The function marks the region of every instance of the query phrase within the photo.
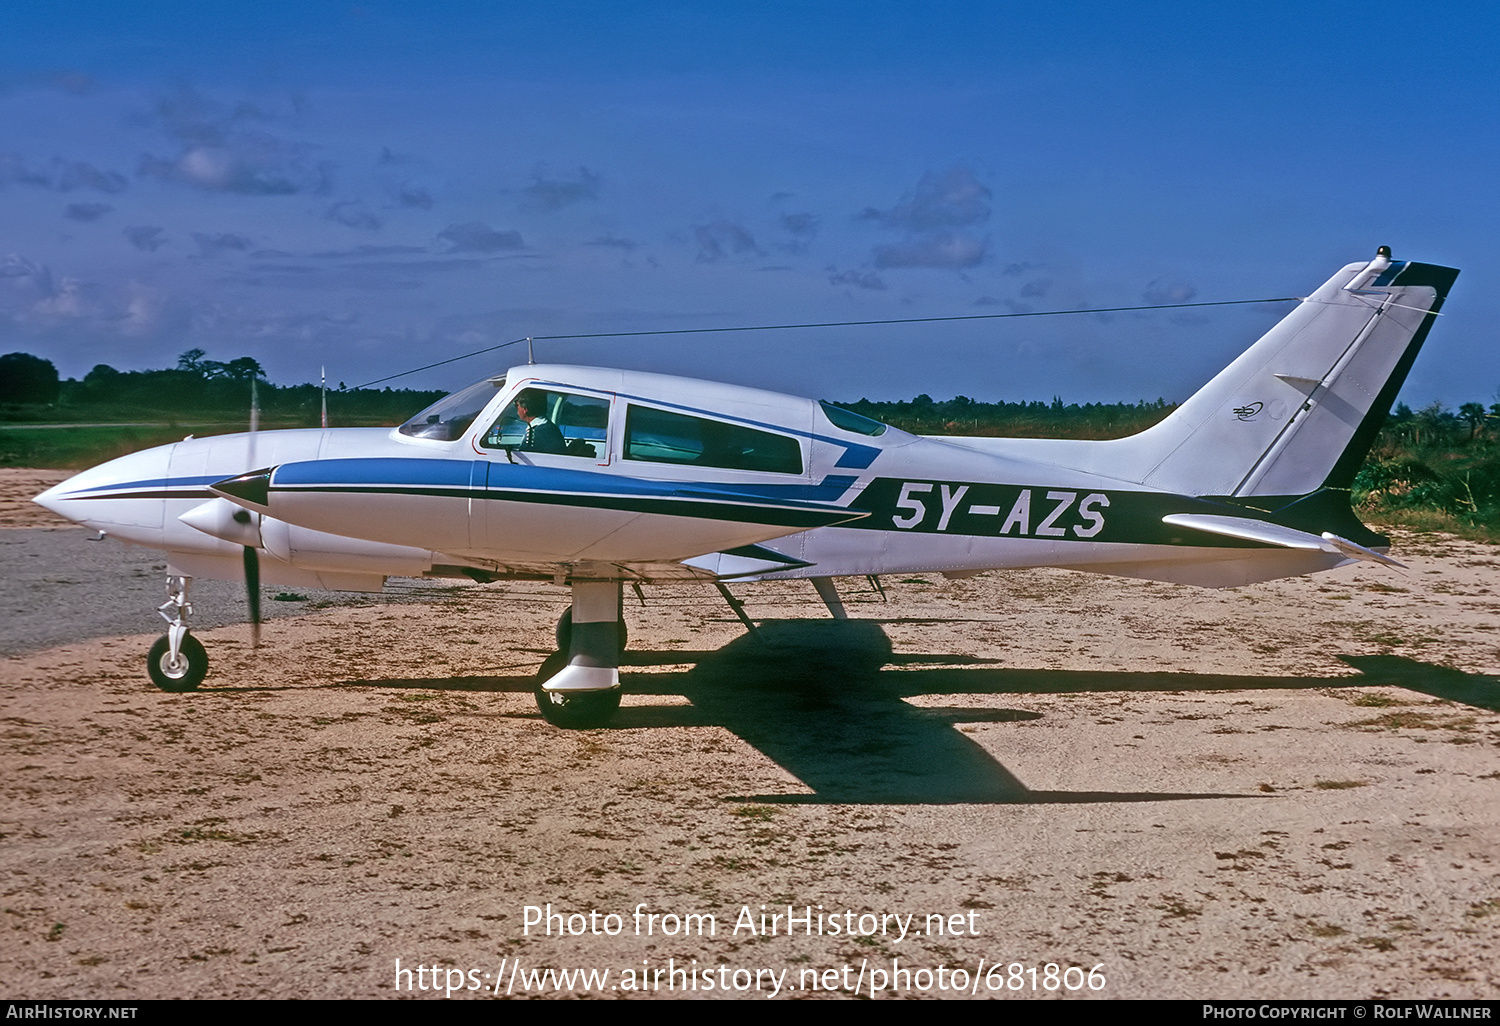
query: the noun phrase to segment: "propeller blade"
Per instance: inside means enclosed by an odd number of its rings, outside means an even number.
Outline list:
[[[258,649],[260,637],[261,616],[260,597],[260,574],[257,548],[246,545],[243,549],[243,563],[249,616],[252,628],[252,649]],[[260,411],[255,378],[252,374],[250,381],[250,414],[248,438],[248,461],[251,466],[255,465],[256,437],[259,429]]]
[[[243,563],[249,613],[252,629],[252,647],[258,648],[260,636],[261,613],[260,602],[260,578],[258,552],[254,547],[247,546],[243,547]]]

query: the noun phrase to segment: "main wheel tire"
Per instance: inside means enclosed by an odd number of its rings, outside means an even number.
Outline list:
[[[558,651],[567,654],[570,650],[572,623],[572,606],[568,606],[560,616],[557,623],[555,633]],[[619,648],[622,652],[626,649],[628,642],[628,628],[625,620],[621,618],[617,623],[618,640]]]
[[[186,634],[181,640],[179,656],[175,664],[170,657],[170,641],[166,635],[159,638],[150,649],[147,658],[148,673],[155,686],[166,692],[179,693],[195,691],[205,678],[208,671],[208,657],[202,644],[190,634]]]
[[[621,688],[617,687],[604,691],[548,691],[542,686],[568,664],[568,654],[565,650],[554,653],[546,659],[536,675],[535,698],[539,711],[550,724],[565,729],[585,729],[606,726],[618,711],[621,699]]]

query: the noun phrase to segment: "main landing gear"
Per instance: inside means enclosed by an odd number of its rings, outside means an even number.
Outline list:
[[[202,644],[189,634],[188,618],[193,611],[188,596],[191,577],[169,574],[166,581],[167,599],[157,610],[168,624],[168,632],[153,644],[147,657],[148,675],[157,687],[166,692],[190,692],[196,690],[208,673],[208,657]]]
[[[613,581],[576,581],[571,584],[573,606],[560,617],[557,627],[558,650],[544,661],[536,677],[535,697],[541,714],[553,725],[574,730],[607,725],[618,710],[621,696],[618,669],[621,651],[626,643],[626,630],[621,611],[621,582]]]
[[[570,606],[561,614],[556,625],[555,632],[557,651],[554,655],[570,652],[573,608]],[[617,622],[618,646],[621,652],[628,646],[628,628],[623,616]]]

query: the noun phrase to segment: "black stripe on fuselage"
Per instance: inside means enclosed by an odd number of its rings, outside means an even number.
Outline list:
[[[1141,544],[1252,548],[1266,547],[1261,543],[1194,531],[1162,523],[1163,516],[1176,513],[1209,514],[1254,519],[1244,507],[1168,493],[912,479],[881,478],[869,483],[852,507],[870,512],[869,517],[843,526],[853,529],[966,536]]]
[[[196,499],[205,500],[214,498],[215,494],[204,488],[188,488],[186,489],[159,489],[110,493],[82,493],[63,496],[64,501],[73,500],[85,501],[106,500],[173,499]]]

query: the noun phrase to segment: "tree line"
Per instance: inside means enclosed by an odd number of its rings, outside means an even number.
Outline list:
[[[98,364],[81,379],[61,379],[52,362],[23,352],[0,356],[0,414],[9,420],[77,415],[102,420],[129,411],[132,419],[155,415],[172,418],[217,417],[227,420],[246,419],[251,405],[251,387],[263,416],[282,421],[295,419],[314,426],[321,416],[322,388],[315,384],[280,386],[270,383],[260,363],[248,355],[224,362],[208,359],[205,350],[194,348],[182,354],[173,368],[124,372],[106,364]],[[399,389],[343,389],[329,390],[330,414],[342,425],[399,422],[443,395],[443,391]]]
[[[1421,528],[1450,529],[1491,542],[1500,538],[1500,405],[1470,402],[1453,411],[1437,403],[1414,412],[1405,404],[1398,404],[1387,419],[1355,481],[1353,491],[1358,508],[1372,518]]]
[[[918,434],[989,435],[1015,437],[1112,438],[1132,434],[1153,425],[1175,409],[1177,404],[1161,399],[1131,403],[1108,403],[1066,404],[1056,395],[1050,402],[1032,401],[986,403],[962,395],[940,402],[923,393],[908,401],[878,402],[862,398],[858,402],[836,404],[850,410]]]

